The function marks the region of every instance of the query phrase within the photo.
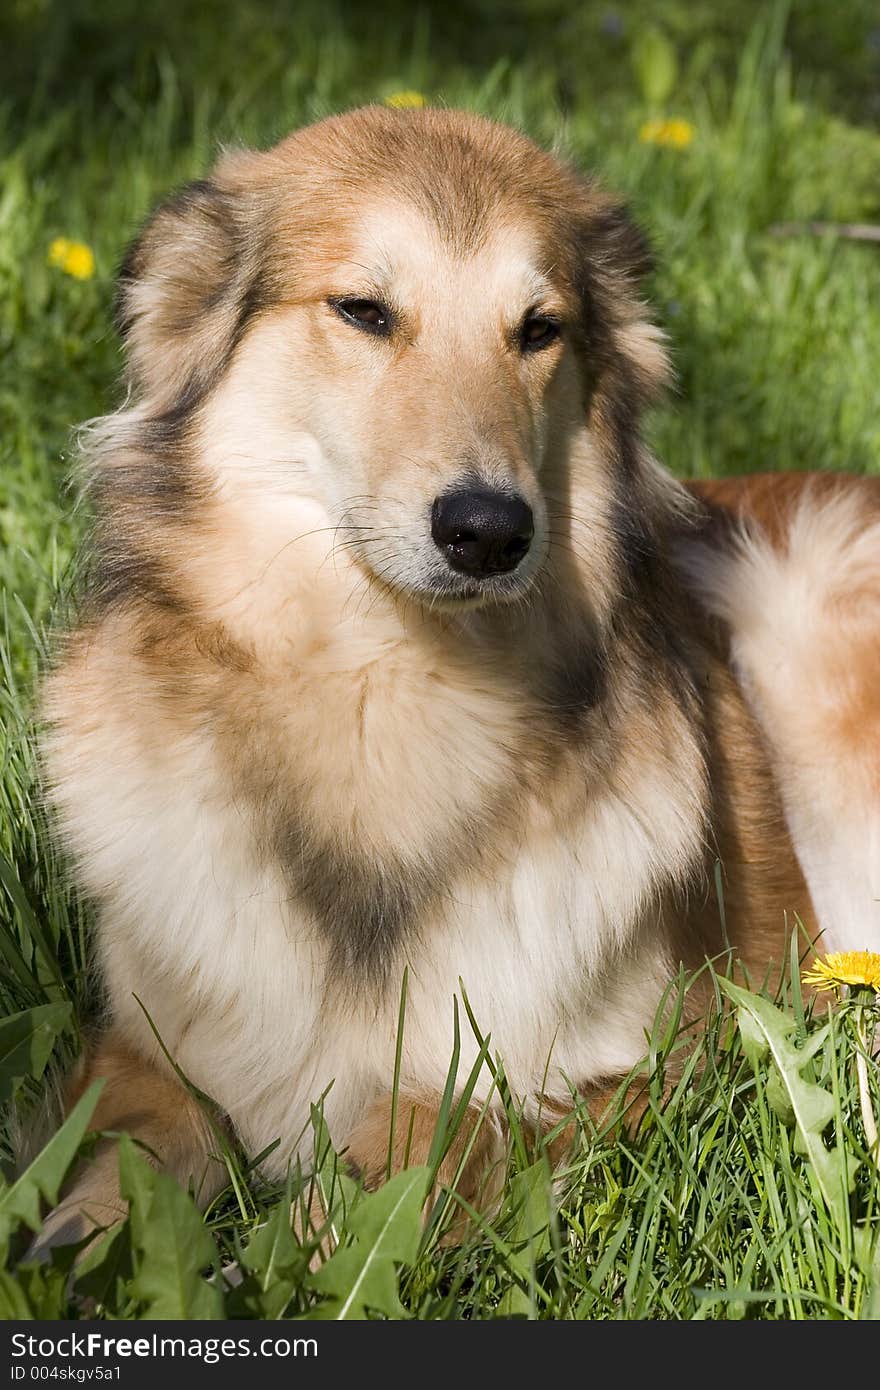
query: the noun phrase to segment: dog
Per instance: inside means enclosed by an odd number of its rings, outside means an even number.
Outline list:
[[[731,949],[754,979],[773,978],[795,922],[826,948],[880,948],[880,480],[819,473],[680,484],[645,449],[639,417],[668,381],[667,352],[642,295],[651,260],[644,238],[614,197],[513,130],[461,111],[365,108],[306,127],[267,152],[233,151],[151,216],[120,270],[117,319],[127,358],[128,394],[122,409],[86,427],[83,448],[95,521],[84,613],[44,684],[46,794],[82,890],[93,900],[105,1018],[69,1094],[105,1078],[94,1127],[131,1133],[206,1201],[226,1179],[204,1111],[179,1075],[213,1098],[241,1142],[276,1179],[310,1152],[309,1106],[321,1096],[332,1139],[368,1184],[429,1150],[452,1051],[455,1007],[465,999],[527,1118],[564,1114],[574,1093],[596,1096],[637,1064],[668,980]],[[49,1220],[47,1240],[72,1241],[122,1214],[113,1141],[106,1137]],[[505,1136],[485,1066],[468,1103],[489,1116],[468,1162],[485,1164]],[[461,1028],[458,1088],[481,1056],[477,1034]],[[391,1100],[403,974],[407,979],[397,1110]]]

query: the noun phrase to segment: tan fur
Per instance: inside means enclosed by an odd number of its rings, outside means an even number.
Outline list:
[[[226,1167],[213,1156],[217,1150],[203,1109],[173,1076],[159,1072],[130,1051],[123,1040],[111,1030],[85,1057],[67,1088],[66,1105],[73,1106],[91,1084],[99,1080],[104,1082],[91,1122],[92,1130],[131,1134],[144,1148],[145,1156],[175,1176],[205,1204],[225,1183]],[[109,1137],[99,1142],[93,1155],[78,1169],[67,1197],[52,1211],[40,1234],[39,1246],[80,1241],[94,1229],[114,1224],[126,1211],[117,1191],[117,1154],[115,1142]]]
[[[82,885],[98,904],[97,956],[116,1038],[149,1076],[169,1073],[140,1003],[186,1076],[215,1099],[252,1153],[281,1140],[267,1166],[279,1176],[296,1154],[309,1162],[309,1104],[323,1093],[330,1132],[372,1180],[384,1171],[401,980],[409,974],[400,1082],[419,1155],[429,1147],[463,991],[530,1124],[564,1110],[572,1084],[589,1092],[637,1064],[667,979],[733,947],[756,980],[777,971],[796,917],[818,931],[791,809],[802,801],[801,744],[780,756],[756,675],[736,658],[745,609],[716,600],[748,591],[748,566],[733,513],[742,500],[763,507],[761,489],[687,493],[643,449],[637,415],[667,375],[664,348],[639,293],[646,262],[642,241],[612,199],[513,132],[463,113],[363,110],[299,132],[268,153],[239,152],[155,215],[124,267],[119,298],[132,400],[83,435],[96,512],[94,605],[46,685],[45,782]],[[471,479],[522,496],[535,516],[532,547],[516,571],[477,590],[454,577],[429,533],[433,499]],[[811,707],[855,760],[873,716],[874,608],[860,599],[835,638],[824,626],[826,681],[852,651],[864,672],[844,699]],[[390,329],[380,341],[343,322],[333,303],[345,295],[390,305]],[[155,1136],[164,1101],[131,1072],[134,1131]],[[561,320],[562,336],[532,356],[522,350],[518,326],[533,313]],[[848,614],[855,571],[818,574],[819,599]],[[175,1171],[203,1171],[206,1135],[186,1120]],[[480,1041],[462,1024],[459,1085],[479,1056]],[[766,544],[784,569],[787,522],[769,523]],[[472,1098],[500,1123],[486,1068]],[[857,580],[873,596],[877,571],[866,549]],[[715,894],[715,859],[723,864],[724,920]]]
[[[431,1096],[422,1100],[400,1095],[395,1105],[390,1095],[373,1103],[353,1131],[346,1152],[346,1157],[367,1187],[377,1187],[389,1173],[428,1163],[438,1124],[437,1099]],[[497,1200],[501,1190],[506,1154],[506,1142],[498,1116],[490,1110],[483,1112],[467,1109],[438,1167],[436,1181],[426,1199],[426,1213],[439,1197],[442,1189],[453,1190],[469,1205],[484,1209]],[[465,1209],[453,1207],[453,1220],[446,1223],[447,1240],[461,1235],[467,1223]]]
[[[703,604],[723,620],[731,633],[731,660],[764,733],[789,824],[813,900],[813,908],[828,949],[879,949],[880,945],[880,659],[880,480],[811,474],[777,478],[769,476],[700,486],[701,493],[723,513],[710,514],[706,527],[683,551],[684,568],[697,583]],[[733,544],[722,543],[734,518]]]

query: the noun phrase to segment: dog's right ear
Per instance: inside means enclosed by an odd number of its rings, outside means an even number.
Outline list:
[[[193,404],[209,390],[242,332],[248,316],[257,305],[256,277],[246,263],[245,211],[238,196],[207,180],[187,185],[153,214],[126,255],[120,272],[115,313],[117,327],[126,346],[129,377],[137,395],[157,411],[167,411],[184,402]]]

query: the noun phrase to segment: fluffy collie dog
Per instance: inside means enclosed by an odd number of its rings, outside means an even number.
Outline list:
[[[614,199],[514,131],[466,113],[367,108],[303,129],[266,153],[234,152],[153,215],[122,267],[117,319],[127,352],[129,391],[124,408],[88,428],[85,448],[96,520],[89,602],[44,689],[46,789],[82,887],[94,901],[106,1023],[71,1090],[106,1077],[95,1127],[132,1132],[206,1197],[223,1177],[207,1125],[155,1037],[194,1085],[212,1096],[243,1143],[277,1175],[309,1145],[309,1104],[322,1095],[333,1139],[369,1183],[385,1170],[386,1153],[423,1160],[450,1061],[455,1000],[464,993],[527,1116],[566,1112],[573,1088],[591,1095],[636,1065],[667,981],[732,945],[758,980],[781,958],[795,916],[828,948],[880,948],[880,482],[844,476],[766,476],[685,487],[660,468],[639,440],[640,411],[663,385],[668,361],[639,289],[648,265],[644,242]],[[114,1145],[106,1139],[52,1220],[52,1239],[71,1239],[119,1214]],[[396,1135],[388,1136],[401,981],[409,979]],[[461,1082],[478,1056],[478,1042],[462,1029]],[[472,1094],[475,1109],[492,1091],[487,1071]],[[724,924],[715,884],[721,860]]]

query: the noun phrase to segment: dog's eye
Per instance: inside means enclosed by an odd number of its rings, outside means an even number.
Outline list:
[[[555,319],[539,315],[530,315],[524,321],[521,327],[519,336],[522,352],[534,352],[542,349],[558,338],[561,330],[560,325]]]
[[[370,300],[353,298],[329,300],[332,308],[346,321],[369,332],[383,335],[389,333],[392,323],[392,313],[386,306]]]

